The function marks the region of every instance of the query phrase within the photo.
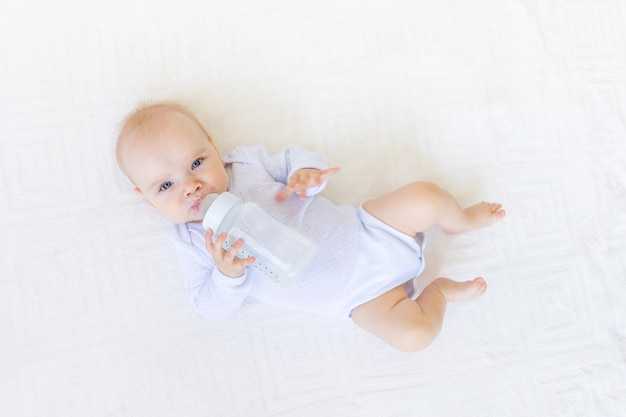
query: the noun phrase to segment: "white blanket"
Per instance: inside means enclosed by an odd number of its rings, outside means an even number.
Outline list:
[[[474,1],[378,0],[225,0],[49,2],[28,0],[0,5],[0,235],[0,415],[9,417],[234,416],[274,417],[321,416],[399,417],[404,416],[626,416],[626,7],[621,0]],[[440,275],[462,280],[485,275],[489,291],[475,302],[449,305],[441,336],[424,353],[398,353],[351,323],[249,303],[235,318],[217,324],[197,317],[188,304],[165,239],[168,224],[132,193],[132,186],[116,168],[113,149],[119,123],[126,113],[145,100],[178,100],[194,109],[224,153],[236,145],[261,143],[273,150],[297,144],[325,153],[331,164],[343,167],[323,193],[341,203],[357,204],[413,180],[433,180],[450,190],[464,205],[483,200],[503,202],[509,217],[492,228],[450,238],[437,230],[428,231],[427,266],[420,283]]]

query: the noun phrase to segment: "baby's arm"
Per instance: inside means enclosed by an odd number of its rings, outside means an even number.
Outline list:
[[[232,316],[239,310],[250,292],[252,287],[253,281],[249,279],[246,274],[239,278],[230,278],[224,275],[216,268],[208,271],[206,270],[198,271],[194,274],[187,276],[186,283],[186,287],[189,301],[195,310],[204,317],[213,320],[222,320]]]
[[[276,201],[282,201],[286,199],[295,192],[300,195],[300,199],[306,199],[307,195],[307,189],[311,187],[319,187],[330,176],[335,174],[340,171],[340,167],[336,167],[323,170],[308,168],[299,169],[292,174],[287,185],[276,196]]]
[[[228,277],[217,268],[212,258],[205,248],[204,238],[199,234],[200,230],[190,232],[186,227],[180,226],[176,228],[177,233],[173,236],[173,249],[175,257],[178,261],[181,273],[185,280],[186,291],[190,302],[198,313],[207,318],[215,320],[225,319],[238,311],[250,292],[253,283],[245,273],[240,277],[236,278]]]

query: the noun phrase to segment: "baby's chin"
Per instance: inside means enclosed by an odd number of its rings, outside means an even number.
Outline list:
[[[169,222],[176,224],[195,223],[201,223],[203,219],[202,218],[201,216],[197,215],[188,215],[186,216],[175,216],[177,217],[169,216],[165,216]]]
[[[180,220],[174,223],[202,223],[202,218],[198,216],[190,216],[184,219],[178,219]]]

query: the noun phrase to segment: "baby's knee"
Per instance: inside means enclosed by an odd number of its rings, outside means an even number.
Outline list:
[[[408,331],[397,340],[393,347],[402,352],[417,352],[422,351],[429,347],[437,337],[438,333],[435,329],[423,328],[415,328]]]
[[[427,202],[436,207],[444,204],[447,192],[435,183],[427,182],[415,182],[408,185],[411,197],[423,204]]]
[[[440,198],[445,194],[445,190],[438,185],[434,183],[430,182],[415,182],[411,184],[411,185],[416,193],[423,196],[427,196],[435,198]]]

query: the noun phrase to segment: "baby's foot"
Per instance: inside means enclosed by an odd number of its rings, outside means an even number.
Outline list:
[[[486,291],[487,285],[485,279],[481,277],[478,277],[473,280],[461,282],[454,281],[447,278],[437,278],[430,284],[437,288],[441,292],[448,302],[455,301],[468,301],[478,297]]]
[[[472,230],[490,226],[506,216],[506,211],[503,209],[501,204],[495,203],[482,202],[464,209],[464,210],[469,222],[472,226]]]

